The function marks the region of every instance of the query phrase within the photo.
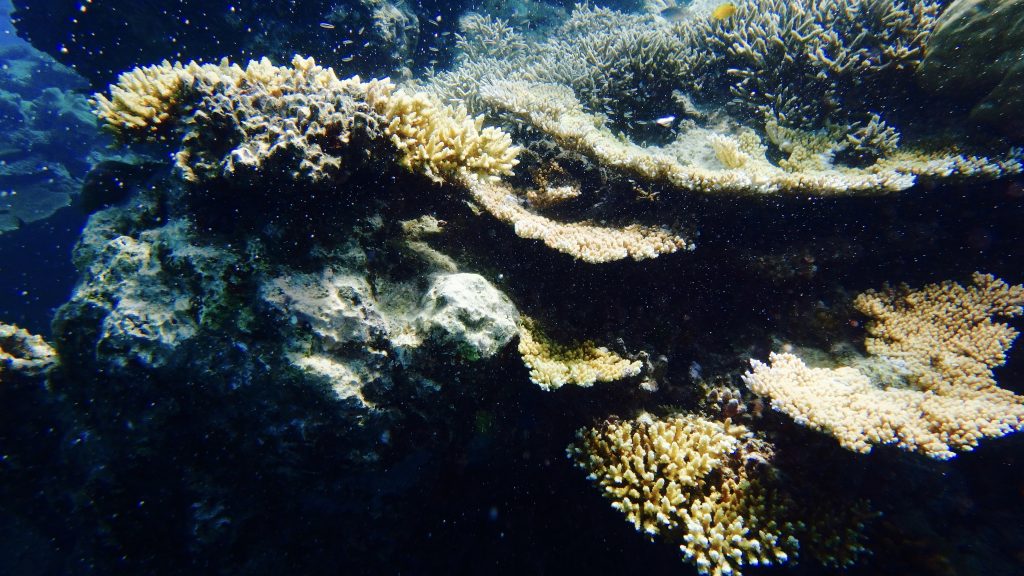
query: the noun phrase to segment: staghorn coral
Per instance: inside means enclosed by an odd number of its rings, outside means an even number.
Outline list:
[[[975,274],[969,288],[949,281],[912,290],[905,286],[880,292],[867,291],[854,300],[856,308],[870,317],[866,347],[873,356],[861,367],[811,368],[794,354],[771,354],[770,365],[751,359],[752,370],[742,377],[752,391],[771,398],[773,407],[795,419],[798,423],[831,434],[847,449],[868,453],[875,444],[891,444],[938,459],[951,459],[957,450],[972,450],[982,438],[1000,436],[1024,428],[1024,398],[997,386],[991,370],[1003,364],[1017,332],[1008,325],[992,321],[992,317],[1020,316],[1024,302],[1024,286],[1009,286],[991,275]]]
[[[471,47],[461,58],[459,67],[428,77],[422,88],[448,103],[464,104],[474,113],[493,112],[479,97],[479,90],[495,82],[510,81],[557,84],[569,87],[593,111],[607,116],[612,122],[624,127],[644,117],[656,118],[664,113],[664,102],[671,101],[673,90],[682,84],[684,46],[663,19],[650,15],[631,15],[604,8],[577,5],[572,13],[552,37],[542,43],[528,43],[527,48],[498,55],[494,50],[478,50]]]
[[[754,120],[776,119],[787,125],[812,130],[824,127],[828,123],[848,125],[852,116],[865,115],[871,105],[897,105],[888,101],[892,85],[907,85],[924,54],[924,45],[941,10],[941,3],[928,0],[852,0],[791,1],[785,0],[753,0],[737,4],[737,13],[726,19],[703,18],[677,28],[689,49],[685,57],[694,92],[704,99],[717,101],[722,93],[731,94],[730,107]]]
[[[219,65],[169,63],[125,73],[110,90],[110,97],[98,93],[94,100],[97,115],[108,127],[125,139],[149,139],[166,130],[187,129],[177,161],[187,179],[198,180],[233,173],[240,165],[263,171],[272,163],[296,179],[314,182],[340,178],[344,161],[363,162],[366,156],[346,149],[357,128],[365,141],[388,141],[397,148],[402,166],[438,181],[507,174],[515,166],[518,150],[501,130],[482,127],[482,118],[470,118],[465,112],[438,105],[423,94],[411,94],[396,89],[388,80],[363,82],[357,77],[339,81],[332,69],[319,67],[311,58],[295,57],[290,67],[276,67],[267,60],[251,61],[245,69],[222,60]]]
[[[504,20],[486,15],[471,13],[460,18],[459,23],[461,34],[456,34],[456,47],[462,59],[477,60],[484,58],[509,58],[517,56],[528,49],[528,44],[522,36]]]
[[[774,488],[769,472],[757,463],[770,459],[770,447],[753,439],[748,428],[729,422],[715,422],[695,415],[677,416],[661,419],[645,414],[634,420],[606,423],[600,427],[578,430],[576,442],[567,449],[568,454],[601,488],[604,496],[640,531],[678,543],[686,559],[694,564],[700,574],[739,576],[744,565],[765,565],[786,563],[798,551],[797,524],[785,520],[789,500]]]
[[[735,17],[716,20],[707,15],[672,24],[657,15],[628,15],[604,8],[578,6],[554,37],[507,56],[469,50],[454,70],[432,75],[420,87],[445,102],[465,104],[472,113],[483,113],[520,131],[527,145],[538,142],[587,155],[603,167],[682,190],[739,193],[791,193],[817,195],[891,192],[909,188],[920,176],[933,179],[972,176],[989,178],[1022,172],[1019,149],[987,157],[919,138],[901,139],[900,124],[920,115],[895,95],[913,90],[913,71],[923,56],[925,43],[942,6],[931,0],[785,2],[781,0],[755,0],[741,4]],[[730,139],[751,129],[765,132],[768,155],[751,154],[751,160],[729,155]],[[817,146],[777,144],[779,131],[808,134]],[[733,119],[747,125],[738,128],[703,107],[720,107],[725,101]],[[705,162],[707,148],[714,148],[719,162]],[[773,161],[780,149],[787,157]]]
[[[554,342],[544,335],[533,320],[524,317],[520,325],[518,350],[526,366],[530,372],[530,378],[533,383],[548,391],[567,385],[588,387],[597,382],[608,382],[638,376],[642,369],[642,363],[637,360],[628,360],[604,347],[599,347],[591,341],[566,345]]]

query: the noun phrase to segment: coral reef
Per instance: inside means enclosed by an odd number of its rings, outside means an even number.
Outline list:
[[[991,370],[1001,365],[1018,331],[992,318],[1020,316],[1024,302],[1024,286],[1009,286],[991,275],[975,274],[969,288],[952,282],[929,285],[914,291],[905,286],[880,292],[868,291],[855,298],[856,308],[868,316],[866,347],[873,360],[861,367],[811,368],[793,354],[771,354],[770,365],[751,359],[752,370],[742,378],[754,392],[771,398],[773,408],[789,415],[799,423],[831,434],[847,449],[868,453],[874,444],[891,444],[938,459],[953,458],[956,450],[972,450],[982,438],[1002,436],[1024,427],[1024,398],[997,386]]]
[[[534,320],[525,317],[520,325],[518,350],[529,372],[531,381],[545,390],[550,391],[568,385],[588,387],[597,382],[609,382],[639,376],[643,367],[642,362],[625,358],[606,348],[589,341],[562,344],[552,340],[542,333]]]
[[[644,198],[662,198],[659,223],[673,228],[680,214],[673,209],[690,193],[817,196],[882,194],[906,190],[919,182],[1007,177],[1022,172],[1022,151],[983,134],[971,134],[969,125],[935,121],[901,96],[914,90],[914,75],[942,4],[924,0],[891,3],[869,0],[804,3],[767,0],[740,3],[733,18],[716,19],[707,14],[679,19],[654,14],[638,15],[579,5],[551,37],[537,41],[501,22],[474,17],[469,20],[456,67],[411,84],[447,103],[466,106],[472,114],[483,113],[516,137],[535,169],[565,156],[582,155],[620,188],[642,189]],[[543,195],[528,189],[509,194],[475,194],[484,208],[516,227],[517,234],[551,243],[552,231],[587,223],[566,214],[585,214],[583,221],[613,221],[616,228],[652,229],[649,213],[638,205],[626,209],[611,185],[586,201],[573,192],[575,209],[547,211],[543,201],[532,205],[542,213],[524,212],[519,200]],[[576,256],[580,251],[571,246],[560,250]],[[498,50],[503,38],[514,48]],[[613,258],[582,258],[603,263]],[[578,171],[569,178],[586,179]]]
[[[603,494],[636,528],[651,537],[658,536],[678,543],[685,557],[702,574],[739,576],[744,566],[783,564],[796,555],[799,545],[796,535],[802,527],[787,520],[789,501],[773,484],[772,474],[767,462],[771,457],[771,447],[755,439],[748,428],[728,421],[716,422],[694,415],[657,418],[645,413],[632,421],[607,422],[601,427],[579,430],[576,442],[567,449],[569,455],[601,488]]]
[[[188,180],[197,181],[231,175],[241,166],[258,173],[277,170],[293,179],[312,182],[341,181],[353,166],[369,160],[364,152],[347,147],[354,138],[364,145],[387,140],[396,148],[401,165],[438,181],[497,176],[512,171],[518,150],[501,130],[482,127],[483,118],[470,118],[463,109],[444,108],[423,94],[407,94],[386,80],[363,83],[356,77],[340,81],[331,69],[317,66],[313,59],[295,56],[290,67],[275,67],[266,59],[250,62],[244,69],[225,60],[218,65],[167,63],[126,72],[110,89],[110,96],[96,94],[94,101],[97,116],[121,138],[148,140],[186,129],[176,161]]]
[[[73,254],[80,282],[51,325],[60,369],[38,339],[0,325],[0,371],[12,365],[3,332],[40,349],[39,386],[0,386],[5,398],[50,396],[69,426],[56,427],[61,465],[18,475],[26,483],[45,475],[72,487],[73,501],[55,508],[96,528],[58,557],[94,572],[182,573],[197,567],[217,573],[442,571],[510,551],[508,571],[630,571],[647,544],[635,537],[586,553],[609,526],[630,532],[589,490],[561,454],[568,456],[640,533],[673,546],[702,574],[737,576],[751,567],[809,560],[845,567],[864,557],[869,497],[890,510],[922,509],[938,521],[963,512],[937,485],[941,471],[962,472],[975,461],[935,462],[1024,427],[1024,401],[994,376],[1018,333],[1001,320],[1021,315],[1024,289],[978,273],[970,287],[951,282],[850,294],[850,287],[951,277],[989,261],[1000,270],[1020,268],[1020,181],[1023,150],[974,126],[956,104],[908,100],[942,6],[930,0],[745,0],[727,18],[710,15],[713,2],[649,1],[644,15],[579,4],[558,26],[539,31],[561,10],[530,1],[510,3],[497,14],[458,14],[457,5],[426,0],[414,8],[384,0],[316,5],[299,0],[287,16],[275,5],[262,25],[312,19],[307,30],[222,42],[229,59],[184,62],[208,46],[182,34],[176,60],[127,71],[92,101],[95,116],[121,142],[161,160],[133,168],[109,162],[93,175],[93,213]],[[327,34],[339,40],[277,66],[283,47]],[[455,67],[413,81],[404,67],[417,57],[442,66],[452,56]],[[400,80],[346,78],[362,66],[398,72]],[[81,31],[119,11],[88,4]],[[865,573],[885,572],[901,552],[886,551]],[[676,555],[660,554],[651,573],[678,569]],[[151,45],[133,45],[112,62],[151,54]],[[73,48],[101,51],[107,39],[82,38]],[[400,545],[426,533],[433,544],[407,552]],[[896,449],[861,455],[884,443],[933,458],[910,458]],[[882,534],[881,545],[897,549],[911,538]],[[40,11],[18,1],[22,27]],[[323,536],[343,528],[347,538],[323,547]],[[908,559],[891,572],[921,573]],[[252,18],[244,0],[233,23]]]

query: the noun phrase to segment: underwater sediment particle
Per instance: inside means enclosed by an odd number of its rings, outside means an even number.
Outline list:
[[[242,58],[261,53],[276,61],[287,61],[296,51],[307,53],[334,66],[345,66],[354,73],[387,75],[397,73],[413,57],[420,33],[416,10],[420,6],[400,0],[358,0],[341,3],[299,0],[282,3],[268,3],[256,0],[209,1],[179,0],[142,3],[126,1],[84,2],[77,0],[15,0],[12,20],[18,35],[87,78],[95,86],[111,81],[117,71],[158,61],[169,56],[168,45],[179,58],[212,61],[223,57]]]
[[[751,359],[752,370],[742,377],[754,392],[770,398],[773,408],[792,417],[797,422],[835,437],[845,449],[866,453],[875,445],[890,444],[937,459],[950,459],[959,451],[973,450],[981,439],[1006,435],[1024,428],[1024,398],[997,386],[992,370],[1002,365],[1018,331],[992,318],[1020,316],[1024,302],[1024,286],[1011,286],[990,275],[976,273],[969,287],[948,281],[914,290],[906,286],[862,293],[853,301],[856,308],[868,316],[866,347],[871,356],[866,367],[813,368],[793,354],[771,354],[768,364]]]

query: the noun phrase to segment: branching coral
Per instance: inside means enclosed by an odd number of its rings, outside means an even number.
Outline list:
[[[970,288],[949,281],[915,290],[903,287],[882,292],[869,291],[856,297],[855,306],[869,317],[867,348],[876,358],[866,367],[810,368],[793,354],[772,354],[769,365],[752,359],[752,369],[743,379],[754,392],[770,397],[774,408],[794,418],[799,423],[831,434],[846,448],[867,453],[874,444],[892,444],[939,459],[952,458],[957,450],[972,450],[982,438],[1000,436],[1024,428],[1024,398],[997,386],[991,370],[1003,364],[1017,332],[1006,324],[995,322],[991,318],[1021,315],[1024,298],[1024,286],[1009,286],[990,275],[975,274]]]
[[[588,387],[597,382],[610,382],[640,375],[642,364],[639,360],[629,360],[605,348],[588,341],[566,345],[554,342],[541,332],[534,321],[525,317],[520,328],[518,350],[530,373],[531,381],[546,390],[553,390],[568,385]]]
[[[358,77],[340,81],[331,69],[317,66],[313,60],[295,56],[290,67],[276,67],[266,60],[250,62],[244,69],[225,61],[218,65],[164,64],[123,74],[117,84],[111,87],[111,96],[95,95],[96,114],[121,137],[146,139],[164,128],[188,127],[177,161],[189,179],[211,178],[244,165],[263,169],[270,159],[281,162],[297,178],[315,181],[338,177],[343,158],[354,159],[361,156],[347,150],[352,131],[358,126],[368,141],[385,135],[398,150],[402,166],[441,182],[471,177],[491,177],[508,173],[515,166],[518,150],[501,130],[482,127],[483,118],[470,118],[465,111],[441,106],[422,94],[411,94],[398,90],[388,81],[361,82]]]
[[[523,37],[503,20],[480,14],[471,13],[460,18],[459,25],[462,34],[456,35],[456,45],[461,57],[470,60],[478,60],[484,58],[502,58],[506,59],[520,55],[528,49],[528,45]]]
[[[414,172],[422,173],[437,181],[452,181],[470,176],[496,179],[501,175],[510,173],[517,162],[518,147],[512,146],[510,136],[495,127],[483,127],[484,116],[470,117],[464,108],[452,109],[439,105],[429,96],[422,93],[410,94],[401,90],[395,91],[391,83],[375,81],[366,86],[366,99],[375,111],[383,117],[386,124],[384,130],[400,152],[402,165]]]
[[[923,58],[925,42],[941,10],[941,3],[928,0],[854,0],[793,1],[785,0],[752,0],[738,4],[736,15],[726,19],[703,18],[678,28],[689,48],[686,57],[695,93],[716,102],[722,93],[732,94],[732,106],[755,120],[776,119],[787,125],[809,129],[823,128],[827,122],[848,125],[853,117],[870,119],[870,107],[887,103],[893,86],[909,84],[913,70]]]
[[[646,414],[635,420],[607,423],[597,428],[579,430],[575,444],[568,448],[568,455],[602,488],[603,494],[640,532],[678,542],[686,560],[694,563],[701,574],[740,576],[742,566],[784,563],[797,551],[798,543],[794,535],[799,526],[785,520],[788,500],[773,487],[768,472],[760,463],[768,446],[754,440],[748,428],[728,422],[715,422],[693,415],[657,419]]]
[[[530,141],[553,142],[560,148],[586,154],[603,167],[675,189],[735,193],[792,193],[817,195],[890,192],[906,189],[920,177],[997,176],[1021,172],[1021,151],[985,157],[902,137],[897,125],[919,114],[906,105],[901,86],[913,91],[913,71],[923,57],[923,47],[942,6],[933,0],[877,0],[794,2],[779,0],[752,0],[741,4],[732,18],[694,17],[674,25],[655,15],[634,15],[579,5],[553,38],[508,55],[469,50],[456,69],[430,77],[423,88],[445,101],[464,103],[475,113],[483,112],[508,125],[535,129],[522,132]],[[732,139],[752,129],[765,132],[768,154],[733,155]],[[688,94],[706,108],[724,104],[746,128],[737,128],[692,106]],[[820,141],[817,146],[795,145],[780,147],[775,137],[782,131],[801,132]],[[712,147],[719,162],[707,163],[702,152]],[[663,147],[643,146],[639,142],[660,142]],[[789,157],[774,160],[779,149]]]

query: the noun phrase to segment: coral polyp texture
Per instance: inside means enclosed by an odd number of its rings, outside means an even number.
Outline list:
[[[868,453],[873,445],[888,444],[939,459],[952,458],[957,451],[972,450],[982,438],[1003,436],[1024,427],[1024,398],[997,386],[992,370],[1006,362],[1006,353],[1018,334],[1013,328],[992,318],[1020,316],[1024,302],[1024,286],[1010,286],[991,275],[975,274],[970,287],[947,281],[913,290],[905,286],[860,294],[853,304],[868,317],[866,348],[872,356],[861,367],[811,368],[793,354],[772,354],[769,365],[752,359],[752,370],[742,378],[754,392],[771,398],[772,406],[802,424],[834,436],[845,448]]]
[[[747,428],[727,421],[717,422],[694,415],[678,416],[661,419],[645,414],[634,420],[606,423],[599,427],[579,430],[575,443],[568,448],[568,454],[601,488],[604,496],[640,531],[653,538],[657,536],[678,543],[687,561],[692,562],[701,574],[740,576],[742,567],[785,563],[797,553],[799,544],[795,536],[799,526],[785,520],[787,500],[772,488],[767,471],[746,461],[747,456],[761,448]]]
[[[186,130],[177,162],[188,180],[200,180],[232,173],[241,165],[267,171],[280,164],[297,178],[314,182],[341,179],[350,164],[366,162],[366,150],[352,150],[350,144],[356,133],[366,145],[389,141],[398,151],[395,160],[408,169],[439,181],[454,181],[469,177],[495,177],[512,172],[518,150],[503,131],[482,126],[483,118],[472,118],[463,110],[439,105],[424,94],[410,94],[397,89],[387,80],[362,81],[357,77],[339,80],[332,69],[317,66],[312,58],[294,57],[290,67],[275,66],[265,59],[251,62],[244,68],[223,60],[220,64],[165,63],[124,73],[110,89],[110,95],[97,94],[94,99],[97,116],[122,139],[152,139],[170,132]]]
[[[566,385],[589,387],[598,382],[609,382],[637,376],[641,373],[643,367],[641,361],[627,359],[612,351],[588,341],[565,344],[555,342],[541,332],[535,321],[527,318],[523,320],[519,332],[518,350],[529,372],[531,381],[545,390],[554,390]]]

